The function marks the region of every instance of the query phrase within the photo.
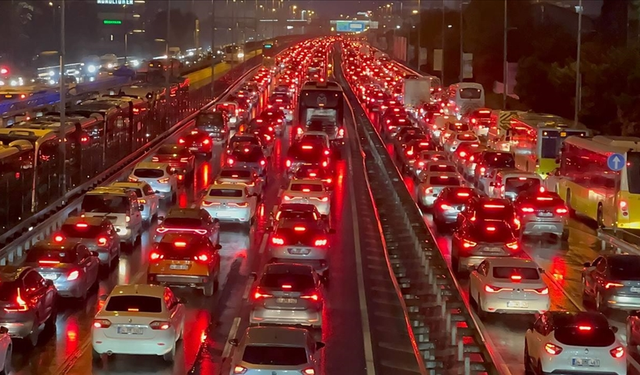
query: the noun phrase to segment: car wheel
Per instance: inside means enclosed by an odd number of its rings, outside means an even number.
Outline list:
[[[531,361],[531,359],[528,352],[528,346],[525,340],[524,355],[524,365],[525,375],[532,375],[535,373],[532,366]]]
[[[100,362],[102,359],[102,355],[96,351],[92,347],[92,359],[96,362]]]
[[[569,237],[569,230],[567,229],[563,229],[563,231],[561,235],[561,240],[564,241],[568,241]]]
[[[163,355],[163,359],[167,362],[171,362],[170,363],[174,361],[176,349],[176,346],[175,343],[171,351]]]
[[[204,286],[203,291],[203,295],[207,297],[210,297],[214,295],[215,291],[215,281],[212,279],[210,279]]]
[[[0,371],[0,375],[9,375],[11,372],[12,351],[12,347],[13,346],[9,345],[6,352],[3,369]]]
[[[45,323],[45,329],[54,330],[55,330],[56,326],[57,314],[57,309],[54,307],[49,317]]]

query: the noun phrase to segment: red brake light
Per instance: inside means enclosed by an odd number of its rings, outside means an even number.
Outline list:
[[[56,260],[39,260],[38,264],[39,263],[41,265],[55,265],[60,264],[60,261]]]
[[[110,327],[112,323],[109,320],[105,319],[95,319],[93,323],[93,327],[98,328],[108,328]]]
[[[522,280],[522,276],[518,275],[512,275],[511,278],[512,281],[515,282],[520,282]]]
[[[622,200],[621,200],[619,204],[620,209],[623,210],[627,210],[628,206],[628,203],[626,201]]]
[[[108,240],[108,238],[103,236],[97,239],[98,245],[103,246],[105,246],[107,244]]]
[[[19,287],[17,290],[17,295],[15,300],[15,304],[6,307],[3,309],[7,312],[22,312],[26,311],[30,308],[29,307],[27,303],[24,299],[21,298],[21,293]]]
[[[285,163],[286,167],[291,167],[292,163],[292,161],[288,159],[287,159]]]
[[[446,204],[441,204],[440,207],[442,210],[448,210],[452,209],[452,207]]]
[[[275,237],[272,237],[271,241],[273,245],[284,245],[284,240],[283,238],[274,236]]]
[[[470,195],[470,193],[462,192],[460,192],[456,194],[459,197],[469,197]]]
[[[499,292],[502,288],[489,285],[485,285],[484,289],[485,289],[486,292],[491,293]]]
[[[592,329],[592,327],[590,326],[578,326],[578,330],[581,331],[591,331]]]
[[[551,343],[546,343],[548,344],[545,344],[544,348],[547,353],[551,355],[557,355],[561,353],[563,349],[559,346]]]
[[[294,231],[298,232],[302,232],[306,231],[306,228],[301,226],[296,226],[295,228],[294,226]]]
[[[209,255],[205,253],[201,253],[195,257],[195,260],[206,263],[210,261],[210,259]]]
[[[284,289],[291,289],[292,287],[292,285],[286,284],[285,284],[281,286],[283,290]]]
[[[507,248],[511,249],[512,250],[517,250],[519,247],[519,245],[517,241],[513,241],[515,242],[508,243],[506,244]]]
[[[494,232],[496,231],[496,227],[490,226],[489,226],[485,228],[487,232]]]
[[[175,243],[174,241],[174,246],[179,248],[183,248],[186,247],[187,243],[183,241],[176,241]]]
[[[315,246],[319,247],[326,246],[328,242],[327,239],[317,239],[314,243]]]
[[[463,158],[466,157],[467,153],[465,151],[461,151],[459,154],[459,156]]]
[[[505,206],[504,205],[492,204],[484,204],[483,207],[486,208],[505,208]]]
[[[557,214],[561,215],[566,214],[568,213],[568,209],[564,207],[560,207],[556,209],[556,214]]]
[[[254,295],[254,299],[258,299],[263,298],[272,297],[272,295],[263,293],[262,294],[259,288],[255,291]]]
[[[212,142],[208,139],[204,139],[203,142],[204,145],[207,145],[211,143]]]
[[[75,270],[69,273],[67,277],[67,281],[72,281],[76,280],[79,276],[79,271]]]
[[[170,322],[166,321],[152,321],[149,325],[149,327],[153,330],[168,330],[171,326]]]
[[[308,150],[313,149],[313,146],[309,145],[304,145],[303,144],[302,149]]]
[[[233,160],[235,159],[229,158],[227,160],[227,164],[232,165],[233,165],[235,161]]]
[[[623,347],[621,346],[620,346],[610,350],[610,354],[615,358],[621,358],[625,355],[625,351]]]
[[[64,237],[61,235],[55,235],[54,238],[54,242],[62,242],[64,241]]]
[[[536,210],[532,207],[522,207],[521,210],[524,213],[532,213]]]
[[[152,251],[150,254],[150,259],[151,261],[155,261],[160,260],[164,258],[164,255],[157,251]]]
[[[623,284],[619,283],[611,282],[609,282],[605,284],[605,288],[608,289],[616,287],[620,287],[624,286]]]
[[[318,295],[314,293],[315,294],[308,295],[304,295],[299,298],[306,299],[310,299],[316,301],[320,300]]]
[[[266,165],[266,161],[264,160],[260,160],[260,165],[262,166]]]
[[[187,142],[183,139],[181,137],[178,142],[179,144],[183,144]]]
[[[466,249],[470,249],[476,246],[478,244],[475,242],[464,239],[463,242],[462,246]]]

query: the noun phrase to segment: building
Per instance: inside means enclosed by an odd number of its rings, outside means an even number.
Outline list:
[[[119,56],[124,55],[126,49],[129,55],[134,54],[138,51],[143,43],[143,35],[137,35],[144,33],[147,20],[145,16],[148,3],[144,0],[94,0],[98,5],[98,18],[102,25],[99,37],[99,49],[104,53],[113,53]]]

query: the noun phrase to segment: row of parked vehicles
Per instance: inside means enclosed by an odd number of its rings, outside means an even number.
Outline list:
[[[516,169],[514,155],[503,149],[490,149],[480,138],[489,126],[487,108],[469,108],[466,113],[453,113],[446,95],[438,95],[420,111],[405,107],[398,96],[395,83],[412,74],[394,62],[358,53],[358,42],[343,43],[345,52],[344,69],[354,92],[358,93],[363,107],[375,113],[374,122],[382,138],[392,145],[397,168],[415,181],[415,200],[425,213],[431,213],[437,230],[443,234],[451,231],[451,264],[453,272],[459,277],[469,276],[469,299],[481,319],[498,313],[535,314],[535,321],[525,333],[524,365],[526,373],[579,372],[583,373],[606,372],[617,374],[627,374],[626,348],[616,336],[617,328],[611,325],[604,314],[609,308],[638,309],[640,300],[634,292],[640,285],[633,271],[640,268],[640,256],[627,254],[604,254],[583,266],[582,279],[585,301],[594,303],[595,311],[575,312],[551,311],[549,289],[543,279],[544,272],[522,249],[524,235],[554,234],[564,240],[568,239],[569,210],[558,194],[544,190],[540,176]],[[636,310],[627,318],[627,335],[629,344],[635,348],[640,341],[639,314]]]

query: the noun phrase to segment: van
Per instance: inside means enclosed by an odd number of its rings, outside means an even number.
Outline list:
[[[448,95],[449,101],[446,107],[447,113],[457,117],[459,119],[476,109],[485,107],[485,95],[483,86],[481,84],[472,82],[460,82],[450,86]]]
[[[113,225],[122,243],[132,248],[139,244],[143,230],[142,212],[145,207],[139,203],[136,194],[132,191],[124,188],[110,187],[99,187],[86,193],[81,204],[81,211],[83,216],[88,217],[106,217]]]

